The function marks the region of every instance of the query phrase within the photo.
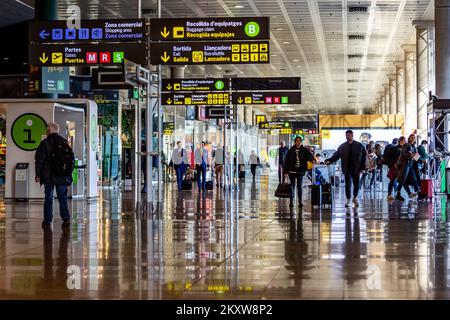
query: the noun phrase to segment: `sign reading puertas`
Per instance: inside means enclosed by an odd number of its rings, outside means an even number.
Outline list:
[[[177,18],[169,19],[150,19],[151,28],[150,35],[151,40],[170,41],[185,41],[192,40],[196,41],[209,40],[266,40],[270,39],[269,30],[269,17],[228,17],[224,18],[191,18],[181,19]]]
[[[249,41],[236,41],[232,42],[215,43],[199,42],[191,42],[179,43],[175,42],[167,43],[151,43],[150,48],[150,63],[155,65],[159,64],[166,65],[184,65],[188,64],[192,65],[197,64],[227,64],[270,63],[269,46],[269,41],[259,41],[255,42]]]

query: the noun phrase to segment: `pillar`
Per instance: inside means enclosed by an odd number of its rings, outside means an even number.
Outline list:
[[[429,99],[429,91],[433,91],[432,84],[433,70],[432,64],[433,58],[433,45],[434,21],[413,21],[416,31],[417,72],[417,107],[418,111],[417,118],[417,124],[418,134],[424,140],[427,136],[427,106]]]
[[[407,135],[411,134],[413,131],[417,129],[417,109],[416,78],[416,60],[415,45],[403,45],[402,48],[404,52],[405,70],[405,130],[404,134]]]
[[[385,114],[386,112],[386,101],[385,96],[383,91],[380,96],[381,106],[381,114]]]
[[[396,93],[396,75],[394,74],[392,74],[388,76],[389,78],[389,97],[390,105],[389,114],[396,114],[397,112]]]
[[[391,106],[389,91],[389,79],[387,83],[383,85],[384,90],[385,102],[385,114],[389,114],[390,112],[390,104]]]
[[[405,112],[406,107],[405,100],[405,83],[404,79],[405,73],[405,63],[403,62],[398,62],[395,64],[396,72],[396,99],[397,113],[402,115],[405,116]]]
[[[450,0],[435,0],[435,76],[436,96],[440,99],[450,99],[450,44],[449,40],[450,28]]]

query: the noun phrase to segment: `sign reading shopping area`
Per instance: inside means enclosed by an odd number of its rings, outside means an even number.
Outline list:
[[[122,64],[123,60],[126,59],[138,64],[144,65],[147,61],[145,53],[146,53],[145,43],[123,43],[119,45],[111,43],[91,44],[84,43],[82,44],[69,44],[65,45],[47,44],[33,44],[29,45],[29,61],[30,65],[46,67],[47,66],[78,66],[101,65],[115,65]]]
[[[200,93],[177,93],[162,93],[161,101],[163,105],[225,105],[230,103],[230,98],[229,93],[214,93],[210,92]]]
[[[29,40],[34,43],[50,43],[73,42],[114,42],[137,41],[146,40],[146,32],[145,19],[111,19],[107,20],[81,20],[81,28],[77,29],[68,29],[66,20],[48,21],[30,21],[29,26]]]
[[[229,40],[266,40],[270,39],[269,17],[227,17],[225,18],[194,18],[152,19],[150,21],[150,36],[151,40],[170,41],[178,41]]]
[[[179,42],[163,43],[151,43],[150,48],[151,56],[150,63],[155,65],[159,64],[166,65],[176,65],[233,64],[264,63],[270,63],[269,45],[269,41],[241,41],[237,42],[223,42],[215,43],[195,42],[177,43]]]
[[[233,93],[232,99],[232,103],[236,105],[245,104],[269,104],[273,105],[282,104],[301,104],[301,91],[281,91],[275,92],[263,92],[259,93],[249,92],[241,92]]]
[[[187,91],[191,92],[204,91],[229,91],[229,79],[205,79],[197,78],[195,79],[162,79],[162,92],[169,91],[167,92],[180,91]]]

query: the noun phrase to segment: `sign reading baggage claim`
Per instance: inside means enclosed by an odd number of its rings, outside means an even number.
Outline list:
[[[170,91],[168,92],[177,91],[229,91],[229,79],[203,79],[199,78],[197,79],[162,79],[162,91]]]
[[[210,93],[207,92],[203,93],[162,93],[162,97],[161,100],[163,105],[222,105],[229,104],[230,100],[229,93]]]
[[[179,18],[167,19],[150,19],[150,36],[151,40],[172,41],[205,40],[266,40],[270,39],[269,28],[269,17],[228,17],[224,18],[191,18],[183,19]]]
[[[233,93],[232,100],[232,104],[236,105],[241,104],[301,104],[301,91],[279,91],[277,92],[263,92],[259,93],[245,92],[239,92]]]
[[[29,45],[29,61],[30,65],[39,66],[70,66],[109,65],[122,64],[123,60],[126,59],[138,64],[146,65],[146,50],[145,43],[123,43],[119,45],[110,43],[90,44],[71,44],[63,45],[49,44]]]
[[[227,42],[214,44],[201,42],[196,42],[178,43],[174,42],[168,43],[151,43],[150,48],[151,56],[150,63],[155,65],[159,64],[174,65],[184,65],[188,64],[192,65],[199,64],[230,64],[265,63],[270,63],[269,58],[269,41],[259,41],[255,42],[249,41],[240,41],[238,42]]]

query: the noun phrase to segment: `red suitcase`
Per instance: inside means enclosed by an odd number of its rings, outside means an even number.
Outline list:
[[[422,178],[421,183],[420,199],[431,199],[433,196],[433,189],[432,180],[428,179],[423,179]]]

